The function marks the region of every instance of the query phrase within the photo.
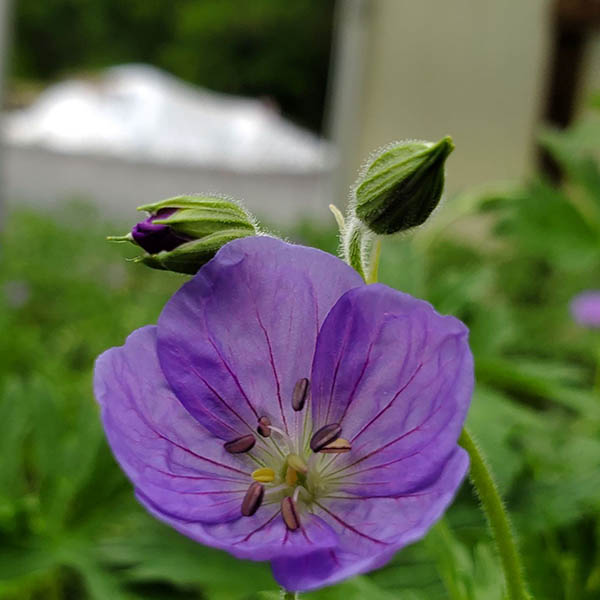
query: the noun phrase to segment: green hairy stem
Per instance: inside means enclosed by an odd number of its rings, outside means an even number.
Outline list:
[[[470,479],[481,501],[482,507],[492,531],[501,560],[506,583],[508,600],[532,600],[523,575],[523,569],[519,553],[508,514],[504,506],[490,468],[478,445],[465,426],[459,439],[459,443],[468,453],[470,457]]]

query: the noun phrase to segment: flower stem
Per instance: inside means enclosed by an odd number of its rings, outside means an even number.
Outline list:
[[[596,364],[593,389],[596,393],[600,395],[600,347],[598,347],[596,354]]]
[[[369,271],[367,275],[366,282],[367,284],[376,283],[378,282],[378,276],[380,259],[381,251],[381,240],[377,238],[372,254],[372,261],[369,267]]]
[[[297,592],[288,591],[282,588],[281,591],[281,595],[280,593],[281,600],[299,600],[299,593]]]
[[[459,439],[459,444],[470,454],[470,479],[480,499],[485,514],[493,534],[502,563],[507,589],[507,600],[532,600],[523,576],[523,568],[508,514],[504,506],[490,468],[477,443],[465,427]]]

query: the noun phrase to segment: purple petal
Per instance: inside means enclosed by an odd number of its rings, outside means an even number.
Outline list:
[[[302,527],[298,532],[288,532],[280,516],[279,503],[263,505],[253,517],[241,517],[241,501],[251,481],[251,472],[255,466],[247,456],[233,456],[224,451],[222,441],[209,433],[189,414],[173,395],[162,375],[156,357],[156,327],[145,327],[134,332],[123,347],[110,349],[98,358],[95,373],[95,391],[102,408],[102,418],[113,453],[135,486],[138,499],[156,517],[170,524],[184,534],[202,543],[226,550],[239,557],[257,560],[267,560],[277,556],[295,555],[336,546],[337,534],[318,517],[307,514],[301,515]]]
[[[600,291],[590,290],[577,295],[572,301],[570,307],[572,316],[577,323],[585,327],[596,328],[600,328]]]
[[[173,394],[161,372],[156,355],[156,327],[145,327],[132,333],[122,347],[110,349],[99,357],[96,363],[94,385],[96,397],[102,408],[102,417],[109,443],[116,458],[139,492],[166,511],[187,519],[197,519],[207,523],[239,518],[241,502],[251,480],[251,473],[255,466],[247,457],[233,456],[224,450],[222,441],[212,436],[186,411]]]
[[[273,572],[277,581],[288,590],[306,591],[327,585],[331,585],[349,577],[383,566],[401,548],[423,537],[432,525],[438,520],[452,500],[466,472],[468,465],[468,454],[458,446],[447,461],[438,479],[418,493],[391,498],[351,497],[345,494],[320,501],[323,508],[317,508],[317,514],[327,521],[336,532],[339,539],[339,546],[335,549],[293,558],[278,558],[272,561]]]
[[[194,521],[188,521],[168,513],[160,506],[137,494],[139,498],[152,514],[183,534],[202,543],[224,550],[239,558],[259,561],[270,560],[276,557],[295,557],[337,547],[338,536],[330,525],[320,517],[307,513],[301,514],[301,528],[293,532],[287,529],[282,519],[278,503],[262,506],[256,514],[251,517],[243,517],[231,522],[211,525]]]
[[[454,452],[470,401],[474,381],[472,357],[467,343],[468,331],[461,322],[451,317],[442,317],[427,303],[382,285],[372,285],[351,290],[342,297],[327,317],[319,337],[312,373],[313,426],[315,430],[328,423],[342,423],[342,437],[352,442],[352,452],[323,459],[329,466],[326,471],[345,491],[367,496],[385,496],[413,492],[429,485],[438,478],[449,455]]]
[[[216,435],[224,439],[232,439],[232,428],[238,436],[255,430],[260,416],[267,416],[274,425],[291,432],[300,426],[301,416],[293,411],[291,405],[292,391],[297,380],[309,375],[318,331],[328,311],[344,292],[363,283],[355,271],[333,256],[311,248],[290,245],[270,237],[250,237],[232,242],[223,247],[209,263],[169,301],[161,315],[158,327],[158,355],[165,376],[179,399],[196,418]]]
[[[135,242],[150,254],[155,254],[164,251],[169,251],[190,240],[190,238],[177,233],[169,226],[165,224],[158,224],[154,223],[154,219],[163,219],[175,213],[177,209],[160,209],[158,213],[135,225],[132,229],[131,234]]]

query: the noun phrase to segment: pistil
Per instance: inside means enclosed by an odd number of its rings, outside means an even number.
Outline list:
[[[292,453],[288,455],[287,460],[288,466],[300,473],[305,474],[308,472],[308,467],[305,461],[297,454]]]

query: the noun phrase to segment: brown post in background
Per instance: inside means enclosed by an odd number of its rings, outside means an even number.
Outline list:
[[[551,54],[543,117],[544,123],[561,128],[567,127],[572,120],[581,85],[587,42],[591,32],[600,27],[600,0],[557,0],[553,8]],[[545,150],[539,149],[539,164],[542,172],[554,180],[560,179],[561,173],[556,163]]]

